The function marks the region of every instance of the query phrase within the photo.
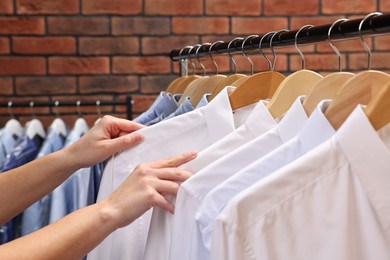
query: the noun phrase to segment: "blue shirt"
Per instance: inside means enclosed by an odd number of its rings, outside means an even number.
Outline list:
[[[18,139],[16,135],[14,135],[6,130],[4,128],[1,133],[0,140],[0,169],[2,169],[6,160],[7,155],[10,154]]]
[[[162,92],[161,91],[159,95],[156,99],[150,108],[135,119],[133,121],[144,125],[156,118],[162,113],[163,113],[167,105],[170,101],[172,96],[168,93]]]
[[[197,109],[201,107],[205,106],[209,103],[208,98],[212,95],[208,93],[204,95],[203,96],[202,98],[196,107],[195,109]]]
[[[51,193],[50,193],[32,205],[24,211],[22,219],[21,235],[23,236],[40,229],[45,226],[49,224],[50,205],[51,197]],[[41,148],[37,158],[44,156],[57,151],[63,148],[66,137],[58,133],[54,130],[50,128],[48,132],[49,132]]]
[[[148,126],[150,126],[162,121],[163,119],[167,117],[171,114],[175,112],[178,108],[179,106],[178,102],[180,99],[182,95],[180,94],[177,94],[173,95],[167,104],[164,110],[158,117],[151,121],[146,124]]]
[[[189,97],[186,97],[181,105],[177,108],[175,112],[172,113],[164,119],[162,120],[166,120],[170,118],[171,118],[184,114],[193,110],[194,110],[194,108],[192,104],[189,99]]]
[[[98,163],[90,168],[90,177],[89,181],[88,190],[87,205],[91,205],[95,203],[96,203],[96,201],[99,189],[102,176],[104,167],[103,163]]]
[[[21,139],[16,145],[10,154],[8,154],[5,162],[3,166],[2,171],[3,172],[16,168],[25,164],[35,159],[43,141],[43,139],[38,135],[31,139],[25,134]],[[20,232],[19,228],[21,220],[21,216],[20,215],[3,225],[0,229],[0,240],[1,244],[8,242],[19,236]]]

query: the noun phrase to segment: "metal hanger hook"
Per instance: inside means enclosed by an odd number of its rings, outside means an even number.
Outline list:
[[[55,104],[55,113],[57,118],[59,118],[59,101],[57,101],[59,100],[55,101],[54,106]]]
[[[338,57],[339,71],[340,73],[342,70],[342,59],[341,55],[339,51],[333,43],[331,37],[331,32],[333,28],[335,25],[339,25],[344,22],[348,21],[350,19],[345,18],[341,18],[341,19],[336,20],[330,27],[328,31],[328,40],[331,47]]]
[[[11,101],[9,101],[7,105],[8,111],[9,114],[11,119],[14,119],[15,118],[13,112],[12,113],[12,108],[13,102]]]
[[[81,105],[81,101],[79,100],[76,101],[77,112],[79,117],[81,118],[82,116],[80,107]]]
[[[200,49],[204,44],[199,44],[196,50],[195,55],[196,53],[196,58],[203,71],[203,76],[206,76],[206,69],[205,67],[200,61],[198,53]]]
[[[380,12],[374,12],[365,16],[360,23],[358,28],[359,38],[362,44],[366,50],[368,55],[368,70],[372,69],[371,68],[371,50],[364,40],[363,41],[362,32],[361,34],[362,27],[365,21],[369,18],[373,16],[377,16],[384,15]]]
[[[32,116],[33,120],[36,116],[34,110],[34,102],[32,101],[31,100],[29,105],[31,109]]]
[[[276,35],[280,35],[279,34],[284,32],[288,32],[290,30],[284,29],[277,31],[271,36],[270,43],[270,48],[274,59],[273,62],[271,69],[271,71],[275,71],[274,70],[276,63],[276,55],[274,49],[272,45],[273,39]]]
[[[230,45],[238,40],[243,40],[243,38],[241,37],[237,37],[235,38],[229,42],[227,49],[228,50],[228,54],[233,64],[234,68],[235,74],[237,74],[237,65],[230,51]]]
[[[275,31],[271,31],[273,32],[269,32],[263,35],[260,40],[259,45],[259,50],[261,54],[264,58],[268,64],[269,66],[269,70],[273,69],[272,68],[272,64],[270,60],[268,58],[264,53],[262,49],[262,43],[265,37],[266,37],[272,34],[275,34]]]
[[[257,35],[250,35],[244,39],[241,47],[242,51],[242,52],[245,57],[249,62],[251,67],[251,74],[252,76],[254,71],[253,66],[254,68],[252,60],[249,57],[245,52],[244,50],[245,42],[250,39],[257,37],[260,37]]]
[[[206,48],[206,46],[209,46],[209,49],[212,44],[210,43],[205,43],[203,44],[202,44],[201,48]],[[207,72],[205,72],[204,74],[205,76]],[[211,59],[213,60],[212,56]]]
[[[192,46],[186,46],[180,50],[179,54],[179,58],[180,64],[184,67],[187,67],[187,69],[185,75],[186,76],[188,76],[188,63],[187,66],[186,65],[185,63],[184,65],[184,59],[181,59],[181,57],[183,50],[188,49],[192,49]],[[195,65],[191,62],[193,66],[194,73],[195,75]]]
[[[96,103],[97,114],[99,118],[101,117],[101,113],[100,104],[101,104],[100,100],[97,100]]]
[[[194,62],[192,60],[190,56],[191,53],[193,49],[201,45],[199,44],[197,44],[191,47],[190,48],[188,52],[188,57],[193,67],[193,75],[196,75],[196,66]]]
[[[214,65],[216,71],[216,75],[220,74],[219,73],[219,69],[218,66],[216,62],[212,56],[212,55],[211,51],[214,46],[214,45],[224,43],[224,41],[218,41],[214,42],[214,43],[210,45],[209,49],[209,53],[210,57],[211,58]]]
[[[299,29],[295,35],[294,39],[294,43],[295,47],[300,55],[301,56],[302,68],[303,69],[305,69],[305,58],[303,53],[298,47],[297,39],[298,39],[299,34],[302,30],[307,28],[308,30],[313,27],[315,26],[312,25],[305,25]],[[306,33],[307,35],[307,32]]]

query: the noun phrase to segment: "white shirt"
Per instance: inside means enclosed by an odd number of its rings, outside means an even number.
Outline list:
[[[263,101],[256,103],[254,108],[243,125],[223,138],[208,147],[199,153],[197,158],[182,166],[181,168],[195,173],[226,154],[251,140],[272,128],[277,124],[266,107]],[[157,208],[153,210],[152,218],[145,251],[144,260],[151,260],[160,259],[158,260],[168,259],[169,255],[171,229],[173,218],[172,214],[160,208]]]
[[[235,88],[229,87],[222,90],[215,99],[206,106],[188,113],[140,130],[144,137],[144,141],[138,145],[114,156],[106,165],[99,191],[98,197],[98,201],[102,200],[113,192],[133,171],[139,163],[149,162],[161,159],[163,157],[169,157],[177,155],[187,151],[197,150],[201,150],[223,137],[235,129],[235,123],[247,118],[250,111],[245,111],[237,110],[233,115],[228,97],[229,92],[232,92]],[[88,255],[88,259],[113,259],[117,260],[124,259],[142,259],[146,243],[147,233],[149,229],[150,221],[152,210],[149,211],[126,227],[117,230],[109,236]]]
[[[204,168],[181,185],[176,200],[176,204],[172,232],[170,252],[170,260],[190,259],[190,251],[193,228],[195,223],[195,214],[205,196],[217,185],[257,159],[263,156],[298,134],[304,124],[307,120],[307,116],[302,106],[303,97],[299,97],[294,103],[280,123],[272,129],[244,145]]]
[[[390,259],[390,139],[390,124],[383,129],[387,136],[382,140],[372,127],[362,108],[358,106],[333,137],[312,151],[254,185],[234,198],[218,216],[213,232],[211,259],[268,259],[277,260],[281,259],[298,260],[345,260]]]
[[[195,216],[196,224],[194,228],[191,249],[191,259],[200,259],[205,260],[210,258],[211,238],[211,234],[215,219],[220,212],[233,197],[278,169],[291,162],[327,140],[334,135],[335,131],[323,113],[331,101],[322,101],[317,107],[309,118],[299,135],[295,137],[278,148],[249,165],[220,184],[207,194],[197,212]]]

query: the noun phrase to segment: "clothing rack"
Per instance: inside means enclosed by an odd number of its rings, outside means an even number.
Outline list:
[[[328,25],[315,26],[301,31],[297,37],[295,37],[298,30],[277,33],[272,42],[272,47],[289,47],[294,46],[295,42],[299,45],[304,45],[328,42],[328,31],[332,24],[326,24]],[[384,15],[373,16],[366,19],[361,28],[361,34],[363,37],[376,36],[390,33],[390,14],[382,14]],[[228,54],[228,42],[217,44],[214,45],[211,51],[209,51],[211,45],[205,45],[201,46],[196,55],[193,49],[189,55],[190,48],[183,49],[180,56],[180,50],[172,50],[170,56],[173,61],[185,60],[189,58],[193,58],[200,57],[212,54]],[[336,41],[353,39],[359,37],[359,25],[364,18],[342,22],[332,28],[331,37],[332,41]],[[242,50],[250,52],[256,50],[258,53],[260,40],[264,34],[245,42],[243,49],[242,44],[244,40],[238,40],[233,42],[230,46],[230,53],[242,52]],[[270,40],[272,33],[261,43],[261,48],[264,49],[270,48],[270,42],[266,40]]]
[[[58,108],[62,107],[66,107],[97,106],[97,107],[104,106],[108,106],[125,105],[126,109],[127,119],[132,120],[132,106],[133,102],[131,96],[127,96],[125,101],[95,101],[97,102],[91,101],[78,101],[74,102],[64,101],[40,102],[30,101],[32,102],[0,102],[0,107],[4,108],[5,107],[11,109],[15,107],[32,107],[30,108],[39,107],[54,107]]]

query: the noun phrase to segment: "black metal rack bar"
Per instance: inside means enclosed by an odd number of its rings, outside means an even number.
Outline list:
[[[362,37],[376,36],[390,33],[390,13],[368,18],[363,24],[361,30]],[[297,38],[297,44],[301,45],[314,44],[325,42],[328,42],[328,31],[332,24],[326,24],[328,25],[315,26],[301,32]],[[331,40],[336,41],[352,39],[359,37],[359,26],[363,18],[359,19],[355,19],[340,23],[332,29]],[[287,32],[282,32],[274,37],[272,44],[274,48],[292,46],[295,44],[295,36],[299,29]],[[184,49],[179,57],[180,50],[172,50],[170,56],[173,61],[177,61],[181,59],[196,58],[197,56],[193,50],[190,55],[188,53],[189,49]],[[245,42],[244,49],[246,51],[258,51],[260,40],[262,35]],[[228,52],[228,42],[217,44],[211,49],[211,54],[222,54]],[[231,53],[242,51],[241,45],[242,47],[243,40],[238,40],[231,44],[230,49]],[[205,45],[198,50],[198,57],[209,55],[209,50],[210,46]],[[264,39],[261,45],[262,50],[270,47],[269,39],[272,34],[266,39]]]
[[[56,101],[46,102],[33,101],[27,102],[16,102],[10,101],[13,103],[11,104],[8,102],[0,102],[0,107],[6,107],[6,108],[10,107],[11,109],[17,107],[56,107],[60,108],[61,107],[94,106],[111,106],[122,105],[126,106],[127,116],[127,117],[130,121],[132,118],[132,99],[129,95],[125,101],[97,101],[99,102],[93,101],[76,101],[72,102],[66,101],[60,101],[57,105]]]

